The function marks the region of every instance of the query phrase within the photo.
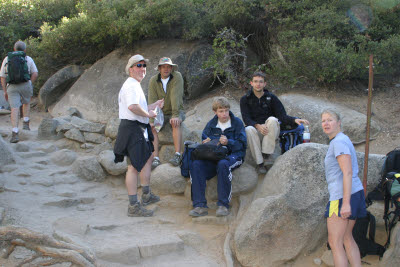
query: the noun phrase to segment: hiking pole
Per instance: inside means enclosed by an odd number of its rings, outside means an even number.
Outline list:
[[[373,79],[373,54],[370,54],[369,59],[369,75],[368,94],[367,115],[366,136],[365,154],[364,167],[364,174],[363,181],[364,193],[366,197],[367,191],[367,181],[368,167],[369,147],[370,132],[371,114],[372,95]]]

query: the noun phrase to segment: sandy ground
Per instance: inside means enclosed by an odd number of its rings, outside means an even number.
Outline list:
[[[383,88],[379,88],[374,92],[372,109],[373,113],[373,119],[379,122],[382,130],[376,139],[371,141],[369,151],[370,153],[385,154],[400,145],[400,122],[399,117],[400,107],[397,102],[400,96],[400,88],[395,87],[393,83],[393,87]],[[217,262],[219,266],[224,266],[223,262],[222,251],[223,244],[228,227],[212,225],[211,227],[203,224],[194,224],[187,215],[188,207],[173,208],[169,207],[163,211],[164,207],[159,210],[160,214],[169,218],[177,218],[178,228],[186,230],[193,230],[200,234],[206,241],[205,247],[209,247],[200,254],[208,254],[213,262]],[[333,93],[322,89],[313,89],[305,90],[294,89],[293,92],[320,97],[335,102],[343,104],[360,112],[365,114],[367,107],[367,93],[361,90],[347,91],[339,90]],[[287,265],[295,267],[317,266],[314,262],[315,259],[320,259],[326,250],[325,245],[310,254],[302,255],[298,257],[295,261]],[[31,115],[31,125],[33,130],[37,130],[38,125],[43,118],[51,117],[48,113],[41,111],[38,107],[33,107]],[[214,95],[228,94],[238,100],[244,92],[232,91],[225,93],[226,89],[219,89],[211,92],[207,97]],[[4,132],[11,131],[10,120],[9,115],[0,115],[0,129]],[[382,223],[378,223],[376,239],[378,243],[384,244],[386,238],[386,234]],[[379,267],[379,260],[377,256],[368,256],[363,259],[363,266]],[[5,260],[0,258],[0,266],[15,266],[15,262]],[[356,147],[357,151],[364,152],[365,146],[363,144]],[[200,99],[186,103],[187,108],[202,99]],[[275,94],[287,93],[287,90],[275,90]],[[118,189],[123,192],[123,184]],[[319,266],[328,266],[323,263]],[[179,199],[170,201],[179,201]],[[241,266],[236,263],[235,266]]]

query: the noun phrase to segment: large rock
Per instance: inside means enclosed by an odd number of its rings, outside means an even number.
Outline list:
[[[105,127],[105,125],[104,124],[92,122],[84,119],[78,118],[80,117],[73,116],[71,119],[71,121],[72,125],[73,125],[81,131],[83,132],[100,133],[104,133]]]
[[[116,50],[94,64],[79,78],[62,99],[50,111],[54,118],[61,114],[65,114],[68,107],[77,107],[82,114],[84,118],[97,122],[107,123],[110,118],[115,117],[118,112],[118,94],[121,87],[127,78],[124,70],[128,60],[134,54],[141,54],[145,57],[150,59],[147,69],[147,74],[145,78],[142,82],[142,86],[147,96],[147,90],[150,77],[158,73],[154,69],[157,65],[160,58],[166,56],[170,57],[174,63],[178,64],[178,70],[182,73],[185,83],[185,96],[189,98],[195,97],[203,93],[208,91],[213,80],[213,74],[209,71],[202,70],[203,63],[211,52],[211,45],[196,42],[169,40],[150,40],[136,43],[134,48],[130,51]]]
[[[100,152],[97,158],[98,161],[109,174],[114,175],[120,175],[125,173],[127,169],[127,163],[125,158],[123,162],[118,163],[114,163],[114,160],[115,156],[112,150],[103,150],[105,151]]]
[[[51,157],[51,161],[57,165],[62,166],[68,166],[72,164],[76,159],[77,158],[77,154],[73,151],[67,149],[63,149],[52,153]]]
[[[110,139],[115,139],[117,138],[118,130],[120,123],[120,119],[118,118],[112,118],[107,122],[105,130],[105,136],[112,138]]]
[[[84,70],[81,66],[74,65],[70,65],[63,68],[50,77],[40,89],[39,94],[39,99],[41,104],[47,109],[51,105],[59,100],[59,99],[71,86],[80,76]]]
[[[323,132],[321,126],[321,112],[325,109],[330,108],[338,111],[342,117],[342,129],[345,134],[348,135],[351,140],[354,144],[365,142],[366,132],[366,122],[367,120],[366,115],[349,108],[343,105],[322,100],[318,98],[297,94],[286,94],[279,97],[285,107],[288,114],[292,116],[300,117],[309,120],[311,124],[310,128],[311,138],[311,142],[323,143],[327,143],[327,137]],[[378,135],[380,131],[380,126],[375,121],[371,120],[370,137],[372,139]]]
[[[323,215],[328,198],[328,194],[324,168],[324,159],[328,146],[312,143],[299,145],[280,156],[265,177],[255,194],[252,202],[241,218],[234,235],[234,243],[233,247],[236,257],[243,266],[280,266],[294,259],[302,253],[308,253],[321,246],[327,237],[326,222]],[[379,171],[384,159],[384,155],[369,155],[368,180],[369,188],[376,186],[379,181]],[[357,153],[359,168],[363,169],[364,153]],[[359,176],[363,176],[362,171]]]
[[[106,175],[105,174],[101,166],[97,160],[95,156],[89,156],[87,157],[82,157],[75,161],[71,168],[76,175],[81,178],[90,181],[95,181],[100,182],[104,180]]]
[[[38,128],[38,138],[43,139],[56,139],[58,135],[56,131],[58,124],[59,126],[59,121],[55,119],[47,118],[46,118],[42,120]]]
[[[65,137],[71,140],[80,142],[81,143],[85,143],[85,139],[83,135],[78,129],[74,128],[70,130],[69,130],[65,133]]]
[[[400,266],[400,224],[399,221],[393,229],[391,235],[391,243],[389,247],[384,254],[384,255],[380,263],[380,266],[385,267],[395,267]]]
[[[179,167],[175,167],[167,163],[168,164],[163,164],[159,166],[154,170],[152,172],[150,181],[152,190],[160,194],[167,194],[182,193],[185,191],[186,183],[186,179],[181,176],[180,169]]]
[[[0,166],[3,166],[9,164],[15,163],[15,160],[12,151],[9,146],[0,135],[0,152],[1,150],[0,157]]]

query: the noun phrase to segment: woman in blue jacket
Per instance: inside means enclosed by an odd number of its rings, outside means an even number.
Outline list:
[[[205,197],[206,181],[217,175],[218,208],[216,212],[216,216],[227,216],[229,213],[229,203],[231,199],[232,188],[231,184],[232,176],[232,171],[242,165],[245,155],[247,142],[245,130],[243,123],[240,119],[234,116],[230,109],[230,105],[228,101],[225,97],[216,97],[213,101],[213,110],[215,114],[214,118],[209,121],[203,131],[202,136],[203,143],[217,139],[220,144],[228,148],[228,156],[217,162],[206,160],[196,160],[192,163],[192,167],[190,172],[192,185],[192,197],[194,209],[189,212],[189,215],[195,217],[207,215],[208,211],[207,202]]]

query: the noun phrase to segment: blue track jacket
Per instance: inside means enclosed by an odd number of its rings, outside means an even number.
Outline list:
[[[229,112],[231,120],[231,126],[223,131],[219,128],[216,127],[218,122],[218,117],[215,115],[213,119],[208,122],[202,134],[202,140],[204,140],[208,137],[213,140],[214,139],[219,139],[221,135],[225,135],[228,139],[228,146],[229,154],[236,158],[240,158],[244,160],[246,152],[247,140],[244,126],[243,122],[230,111]]]

